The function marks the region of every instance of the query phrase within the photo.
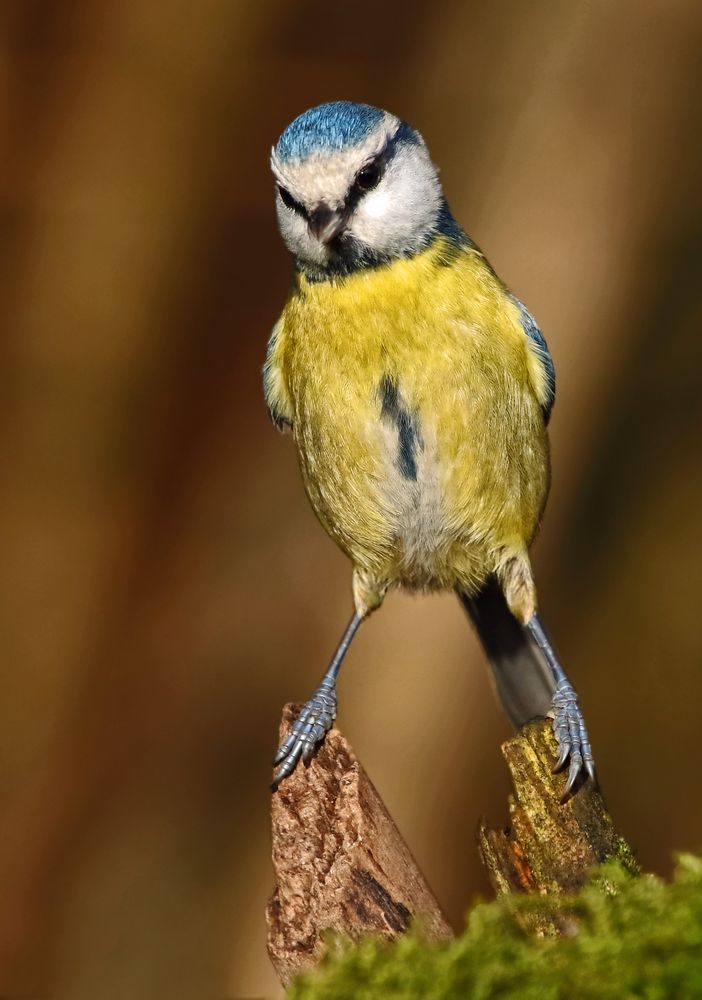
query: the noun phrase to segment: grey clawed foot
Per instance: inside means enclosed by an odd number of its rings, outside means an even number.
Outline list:
[[[290,733],[278,749],[273,760],[274,767],[280,765],[271,786],[274,791],[283,779],[291,774],[301,759],[306,765],[311,759],[316,748],[320,744],[331,727],[336,716],[337,703],[335,686],[333,682],[323,680],[316,692],[303,707],[298,717],[293,724]]]
[[[580,774],[585,770],[591,779],[595,779],[595,766],[585,722],[578,704],[577,696],[570,682],[563,678],[558,684],[552,700],[552,706],[554,714],[553,730],[557,740],[559,753],[558,759],[553,769],[554,773],[561,771],[570,759],[568,777],[562,798],[562,802],[570,794]]]

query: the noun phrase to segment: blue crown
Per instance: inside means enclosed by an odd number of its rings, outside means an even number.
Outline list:
[[[385,114],[382,110],[365,104],[343,101],[335,101],[311,108],[295,119],[282,133],[275,148],[276,155],[283,161],[305,158],[314,152],[338,150],[361,143],[372,131]]]

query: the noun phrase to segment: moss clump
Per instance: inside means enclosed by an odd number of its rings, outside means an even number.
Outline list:
[[[417,931],[389,944],[371,938],[352,946],[333,948],[319,969],[295,981],[289,993],[293,1000],[404,1000],[415,997],[424,1000],[492,1000],[579,1000],[586,997],[595,1000],[670,1000],[702,997],[702,860],[689,855],[680,855],[674,881],[668,884],[650,874],[635,878],[616,860],[603,866],[578,896],[507,896],[474,907],[463,935],[442,945],[425,943]],[[567,931],[564,937],[535,937],[525,929],[538,917],[556,920]]]

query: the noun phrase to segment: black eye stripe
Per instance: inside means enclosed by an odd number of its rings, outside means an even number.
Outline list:
[[[289,210],[293,211],[305,218],[307,214],[302,204],[292,197],[289,191],[279,184],[278,187],[278,193],[283,203]]]

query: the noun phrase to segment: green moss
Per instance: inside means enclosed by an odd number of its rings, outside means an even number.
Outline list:
[[[641,874],[641,870],[630,846],[623,838],[618,837],[614,855],[615,859],[625,871],[632,875],[637,875]]]
[[[632,877],[629,860],[608,862],[578,896],[504,896],[493,902],[477,904],[470,914],[466,930],[457,940],[441,945],[428,945],[417,931],[389,944],[369,939],[345,948],[336,943],[319,969],[295,982],[289,993],[293,1000],[392,1000],[460,998],[464,1000],[578,1000],[585,997],[600,1000],[666,1000],[702,997],[702,860],[689,855],[680,855],[675,879],[670,885],[651,875]],[[556,921],[566,933],[561,937],[535,937],[525,929],[538,918]]]

